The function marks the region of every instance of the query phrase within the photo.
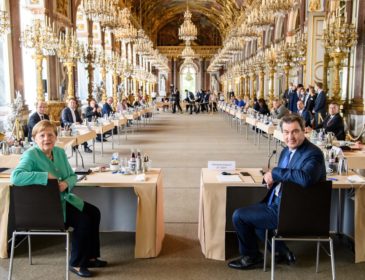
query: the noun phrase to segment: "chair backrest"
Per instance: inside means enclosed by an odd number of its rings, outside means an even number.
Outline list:
[[[62,207],[60,197],[60,193],[57,180],[48,180],[48,185],[13,186],[10,188],[11,208],[14,230],[65,230]]]
[[[312,236],[328,236],[330,227],[330,215],[331,201],[332,181],[322,181],[306,188],[304,188],[294,183],[286,182],[282,184],[282,192],[277,233],[277,236],[287,237]]]

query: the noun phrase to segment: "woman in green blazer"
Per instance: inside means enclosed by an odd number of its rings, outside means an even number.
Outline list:
[[[24,186],[36,184],[47,185],[48,179],[57,179],[59,183],[60,197],[66,226],[73,226],[72,248],[70,262],[70,270],[81,277],[91,277],[92,275],[88,268],[93,267],[101,267],[106,266],[107,262],[98,259],[100,255],[99,227],[100,221],[100,212],[98,208],[84,201],[71,192],[76,183],[77,178],[69,163],[64,150],[55,146],[57,138],[57,128],[46,119],[36,124],[32,132],[32,136],[36,146],[26,151],[21,158],[20,162],[11,175],[11,183],[18,186]]]

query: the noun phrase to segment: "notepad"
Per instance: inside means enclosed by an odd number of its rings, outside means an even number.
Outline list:
[[[242,181],[239,175],[217,175],[217,180],[220,182],[242,182]]]
[[[365,183],[365,178],[358,175],[352,175],[347,177],[348,181],[350,181],[352,183]]]

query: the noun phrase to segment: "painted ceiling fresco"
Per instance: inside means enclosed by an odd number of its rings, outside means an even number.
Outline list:
[[[252,2],[252,0],[190,0],[188,4],[193,16],[192,20],[198,29],[198,35],[203,34],[197,39],[197,44],[202,45],[210,45],[218,42],[220,45],[222,35],[237,17],[244,6],[244,2]],[[143,27],[151,36],[157,38],[159,43],[163,43],[158,39],[164,33],[174,34],[174,30],[168,31],[168,27],[174,28],[176,37],[178,27],[183,21],[183,15],[187,7],[187,0],[120,0],[131,8],[132,12],[137,19],[141,13]],[[212,34],[206,34],[208,29],[214,27]],[[173,40],[167,40],[167,45],[171,45]],[[217,36],[216,32],[221,34]]]

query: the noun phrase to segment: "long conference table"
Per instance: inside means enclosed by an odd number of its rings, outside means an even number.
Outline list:
[[[110,172],[98,172],[87,175],[86,180],[79,181],[76,185],[76,190],[88,187],[97,187],[96,190],[103,190],[123,188],[133,188],[134,192],[137,197],[137,209],[135,225],[135,258],[149,258],[158,256],[161,250],[165,233],[164,228],[163,195],[163,181],[161,169],[154,168],[148,171],[145,175],[145,181],[136,181],[136,175],[113,174]],[[8,221],[10,197],[10,178],[0,178],[0,258],[7,258],[8,228]],[[14,168],[19,160],[19,155],[11,155],[7,156],[0,156],[0,166]],[[116,218],[122,218],[124,213],[114,213]]]
[[[241,182],[223,182],[219,181],[217,176],[221,171],[203,168],[201,175],[200,195],[199,206],[199,216],[198,235],[202,252],[206,258],[218,260],[226,260],[226,254],[225,242],[226,234],[226,212],[227,186],[251,187],[254,186],[263,187],[262,182],[262,176],[259,168],[247,168],[237,169],[237,174],[240,170],[251,174],[250,178],[243,177]],[[365,190],[363,187],[364,183],[351,183],[347,180],[347,176],[336,176],[330,176],[338,181],[333,181],[333,189],[354,189],[354,224],[355,228],[354,233],[355,257],[355,263],[365,262]]]

